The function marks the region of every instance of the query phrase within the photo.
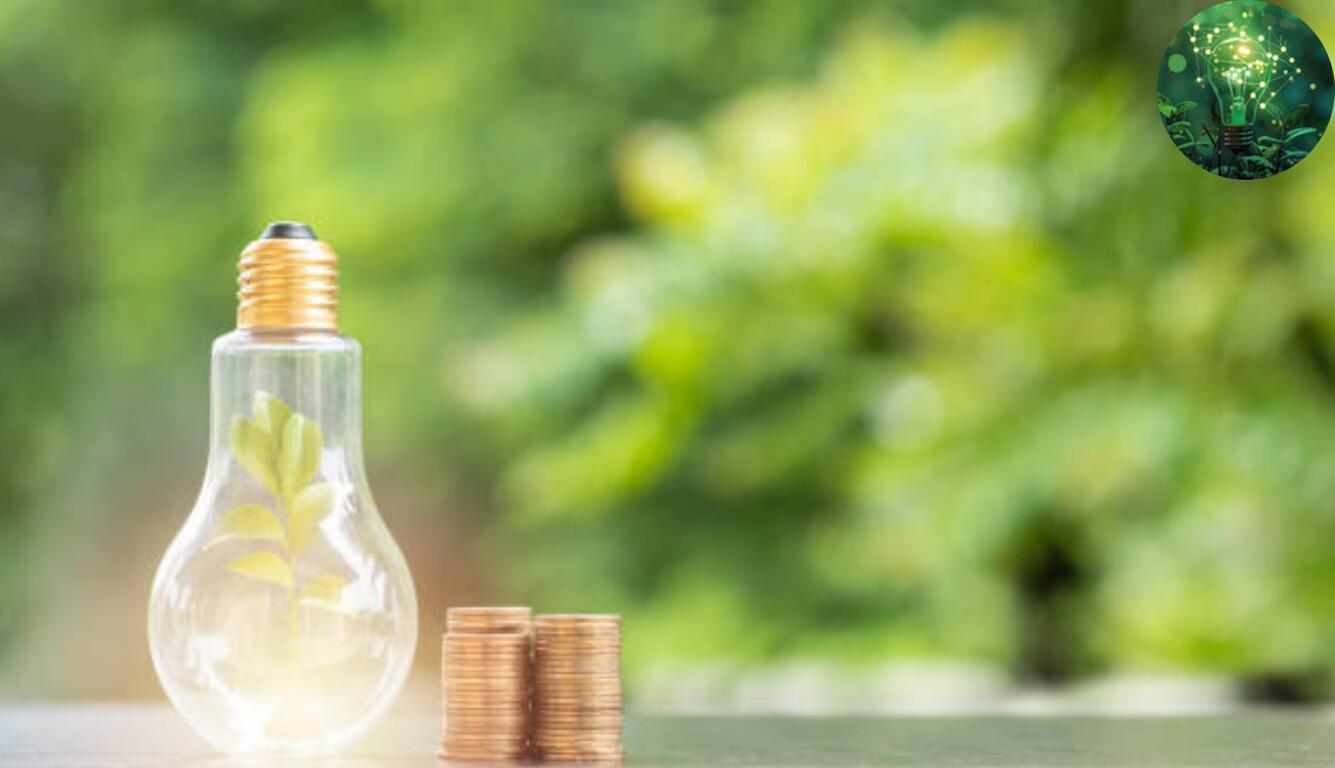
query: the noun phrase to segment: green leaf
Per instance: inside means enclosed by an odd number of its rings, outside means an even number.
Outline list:
[[[284,560],[274,553],[265,551],[247,554],[227,564],[225,569],[249,578],[270,583],[287,588],[291,588],[293,583],[292,574],[288,565]]]
[[[253,406],[255,423],[272,437],[276,453],[279,441],[282,437],[284,428],[292,413],[288,406],[280,400],[267,392],[261,390],[256,393]]]
[[[297,494],[293,501],[288,523],[288,537],[292,557],[297,557],[311,541],[319,524],[330,511],[333,498],[333,489],[328,483],[318,483],[305,488]]]
[[[1284,150],[1283,156],[1290,159],[1299,160],[1306,157],[1309,153],[1305,150],[1297,149]]]
[[[342,592],[347,583],[343,578],[332,575],[322,575],[311,579],[303,587],[301,591],[301,601],[305,603],[335,610],[346,610],[342,603]]]
[[[1177,130],[1181,131],[1194,132],[1189,121],[1178,121],[1169,125],[1167,129],[1171,132]]]
[[[1275,169],[1274,165],[1271,161],[1260,155],[1250,155],[1242,157],[1242,161],[1256,164],[1271,170]]]
[[[218,528],[218,533],[228,538],[277,541],[286,544],[286,535],[283,525],[274,513],[266,507],[258,504],[247,504],[236,507],[227,512]]]
[[[1189,112],[1197,107],[1197,102],[1188,100],[1177,104],[1174,111],[1174,115],[1182,115]]]
[[[1257,139],[1257,144],[1262,145],[1271,144],[1278,145],[1284,143],[1281,139],[1271,136],[1264,136]]]
[[[1285,143],[1291,142],[1295,139],[1308,135],[1314,134],[1317,132],[1315,128],[1309,127],[1304,127],[1288,131],[1284,139]]]
[[[1159,103],[1159,110],[1165,118],[1170,118],[1174,116],[1176,112],[1176,108],[1172,104]]]
[[[318,469],[322,447],[322,437],[318,424],[301,415],[293,415],[287,421],[283,433],[278,468],[282,491],[286,498],[291,499],[305,487]]]
[[[271,492],[277,494],[279,487],[274,467],[274,446],[269,436],[253,422],[239,416],[233,419],[229,433],[229,445],[234,457],[249,474],[260,482]]]
[[[1304,121],[1308,116],[1310,112],[1310,105],[1305,104],[1301,104],[1290,110],[1284,121],[1290,125],[1296,125]]]

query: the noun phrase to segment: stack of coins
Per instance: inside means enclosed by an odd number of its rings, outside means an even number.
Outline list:
[[[497,763],[522,761],[528,754],[531,687],[531,611],[527,608],[456,608],[449,611],[447,617],[448,630],[443,641],[444,730],[441,757],[451,762],[470,763]]]
[[[533,757],[544,763],[619,763],[623,760],[622,733],[622,697],[620,668],[621,630],[619,615],[539,615],[535,625],[535,667]]]

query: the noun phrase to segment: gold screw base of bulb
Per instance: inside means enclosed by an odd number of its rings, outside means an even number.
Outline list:
[[[1253,126],[1242,126],[1238,127],[1224,127],[1224,145],[1233,152],[1240,153],[1250,148],[1256,139]]]
[[[319,239],[272,238],[253,241],[240,255],[237,327],[243,329],[278,328],[298,328],[337,331],[337,255]]]

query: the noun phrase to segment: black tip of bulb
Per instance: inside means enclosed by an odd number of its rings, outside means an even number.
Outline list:
[[[278,239],[304,239],[313,240],[317,239],[313,229],[304,223],[288,221],[280,221],[269,224],[260,237],[261,240]]]

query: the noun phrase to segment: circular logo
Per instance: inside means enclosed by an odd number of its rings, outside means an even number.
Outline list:
[[[1335,92],[1330,58],[1318,37],[1303,21],[1289,11],[1262,0],[1231,0],[1212,6],[1194,17],[1174,36],[1163,58],[1158,83],[1158,109],[1169,136],[1181,153],[1202,169],[1227,178],[1250,180],[1270,177],[1296,166],[1314,150],[1330,121]]]

